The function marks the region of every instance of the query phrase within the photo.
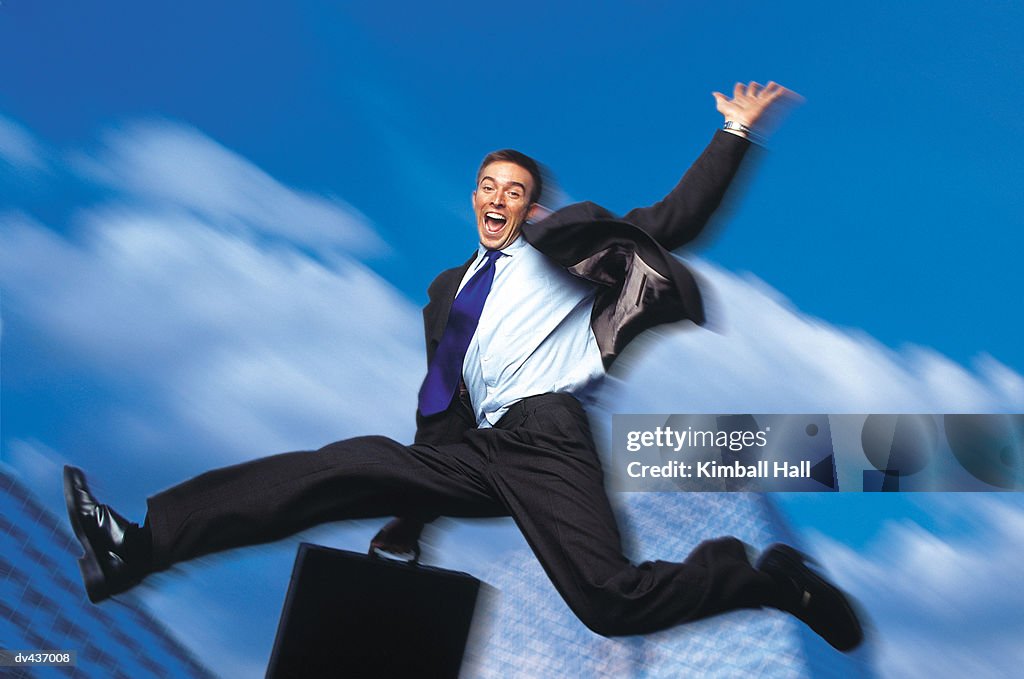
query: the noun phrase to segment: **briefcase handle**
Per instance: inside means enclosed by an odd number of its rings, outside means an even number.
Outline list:
[[[389,561],[396,561],[416,566],[420,565],[421,550],[418,544],[414,547],[410,558],[401,558],[411,553],[399,554],[391,553],[384,550],[371,544],[367,554],[373,558]]]
[[[402,561],[412,564],[418,564],[421,555],[420,540],[424,522],[399,517],[393,519],[378,531],[371,540],[368,552],[369,556],[394,561]],[[386,546],[405,545],[411,545],[411,552],[397,552],[387,549]],[[411,554],[411,558],[402,558],[403,556]]]
[[[371,547],[367,553],[372,557],[384,561],[398,561],[402,563],[407,563],[411,565],[420,565],[420,551],[418,547],[408,559],[403,557],[409,554],[393,554],[390,552],[386,552],[378,547]]]

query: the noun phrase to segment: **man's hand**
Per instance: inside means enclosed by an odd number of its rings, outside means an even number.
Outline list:
[[[424,526],[421,520],[399,517],[389,522],[375,535],[370,544],[369,553],[373,555],[374,549],[396,555],[411,555],[414,560],[418,560],[420,556],[419,539]]]
[[[766,134],[766,128],[770,127],[771,118],[776,117],[785,103],[796,104],[802,102],[802,97],[772,81],[765,86],[753,81],[747,85],[736,83],[732,99],[719,92],[712,93],[716,100],[718,111],[724,115],[726,121],[733,121],[762,134]],[[735,133],[745,136],[742,132],[735,131]]]

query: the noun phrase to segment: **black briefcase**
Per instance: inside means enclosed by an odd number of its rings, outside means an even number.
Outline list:
[[[457,677],[462,659],[481,582],[468,574],[302,543],[298,552],[266,676],[274,678],[309,677],[359,678]]]

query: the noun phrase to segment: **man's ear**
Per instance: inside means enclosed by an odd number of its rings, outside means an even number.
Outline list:
[[[530,207],[527,214],[527,220],[532,222],[543,219],[549,215],[552,212],[538,203],[533,203]]]
[[[471,192],[471,206],[473,209],[474,214],[475,212],[475,202],[476,190],[475,190]]]

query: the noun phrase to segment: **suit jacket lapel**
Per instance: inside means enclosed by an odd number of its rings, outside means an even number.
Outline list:
[[[429,300],[423,311],[429,362],[445,330],[450,310],[456,295],[460,283],[466,272],[475,260],[477,256],[475,252],[464,264],[459,267],[442,272],[428,290]]]

